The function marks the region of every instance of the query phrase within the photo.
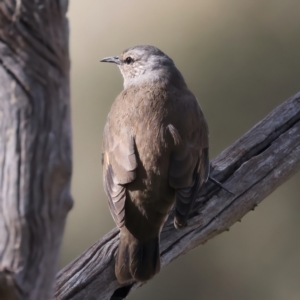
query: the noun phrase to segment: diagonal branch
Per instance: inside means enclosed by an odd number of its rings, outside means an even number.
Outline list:
[[[173,217],[172,212],[166,223],[161,235],[161,251],[162,267],[166,266],[177,257],[206,242],[227,229],[247,213],[252,210],[265,198],[300,169],[300,93],[298,93],[273,111],[237,141],[218,156],[212,163],[212,176],[224,184],[234,195],[228,193],[208,182],[203,189],[189,220],[189,226],[178,232],[173,225]],[[59,300],[74,299],[124,299],[129,292],[141,285],[135,282],[131,285],[121,286],[117,281],[114,275],[114,256],[118,241],[118,230],[115,228],[91,247],[79,257],[58,273],[57,277],[55,299]]]

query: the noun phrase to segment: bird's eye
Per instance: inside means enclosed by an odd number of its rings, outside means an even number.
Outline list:
[[[132,57],[128,56],[125,60],[126,64],[129,64],[133,62],[133,61]]]

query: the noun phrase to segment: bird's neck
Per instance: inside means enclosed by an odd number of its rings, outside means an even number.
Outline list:
[[[170,69],[159,69],[147,71],[144,72],[135,77],[124,77],[124,89],[131,88],[129,87],[135,86],[137,87],[146,84],[150,86],[154,86],[158,85],[161,87],[165,86],[167,88],[170,86],[181,88],[186,88],[186,84],[181,74],[174,65],[174,68]]]

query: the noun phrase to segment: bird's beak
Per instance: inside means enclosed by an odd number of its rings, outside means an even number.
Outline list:
[[[112,57],[107,57],[102,59],[101,61],[100,59],[100,62],[104,62],[115,63],[118,65],[120,65],[121,62],[118,56],[110,56]]]

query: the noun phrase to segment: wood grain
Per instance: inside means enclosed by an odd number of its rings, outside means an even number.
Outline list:
[[[180,231],[176,230],[173,225],[173,212],[170,216],[165,225],[161,235],[161,252],[162,266],[164,267],[177,257],[206,242],[218,234],[226,230],[237,221],[254,208],[273,191],[300,169],[300,92],[278,107],[243,136],[223,152],[211,163],[212,169],[212,176],[222,182],[234,195],[222,191],[211,183],[207,183],[201,193],[189,218],[189,226]],[[118,238],[118,230],[115,228],[57,274],[55,299],[60,300],[124,299],[128,293],[139,287],[139,283],[134,282],[130,285],[122,286],[117,283],[114,273],[114,255],[117,248]]]
[[[69,1],[57,0],[41,0],[37,1],[23,0],[2,0],[0,4],[0,300],[17,299],[43,300],[52,299],[54,281],[66,215],[72,205],[70,193],[71,159],[71,139],[69,97],[69,71],[68,24],[65,15]]]

